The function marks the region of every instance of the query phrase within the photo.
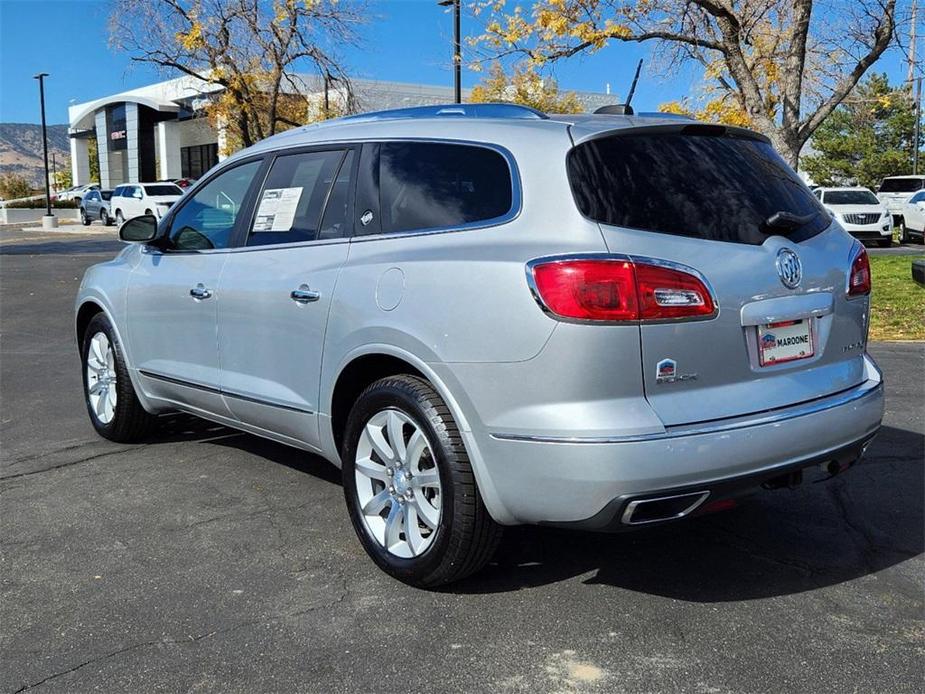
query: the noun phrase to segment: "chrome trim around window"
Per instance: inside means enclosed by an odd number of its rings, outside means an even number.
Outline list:
[[[539,443],[574,444],[612,444],[657,441],[691,436],[706,435],[777,423],[800,417],[815,414],[846,405],[876,395],[882,395],[883,389],[882,380],[868,380],[859,386],[843,392],[799,405],[768,411],[754,415],[710,422],[694,425],[683,425],[666,428],[663,432],[635,435],[600,437],[566,437],[494,433],[490,434],[491,438],[504,441]]]
[[[527,283],[534,300],[549,317],[561,322],[589,325],[646,325],[713,320],[719,315],[720,305],[715,290],[707,278],[695,268],[668,260],[646,256],[597,252],[589,252],[539,257],[528,261],[525,268]],[[543,300],[535,283],[534,268],[538,265],[559,262],[566,262],[574,260],[599,260],[631,262],[656,266],[687,273],[701,281],[709,293],[714,306],[714,311],[708,315],[688,317],[636,320],[612,321],[579,319],[561,316],[552,311]]]

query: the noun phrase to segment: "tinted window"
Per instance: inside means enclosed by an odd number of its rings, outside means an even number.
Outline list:
[[[96,199],[96,194],[93,192],[91,192],[86,194],[85,199],[87,201],[91,201]]]
[[[911,198],[909,202],[914,203],[916,203],[925,200],[925,192],[921,192],[916,194]]]
[[[761,245],[770,234],[791,234],[795,238],[805,238],[826,228],[832,220],[805,185],[768,144],[759,140],[715,135],[713,129],[693,133],[686,127],[684,132],[627,134],[596,139],[573,148],[568,159],[569,178],[578,207],[585,216],[606,224],[704,239]],[[769,227],[766,221],[779,211],[807,220],[790,228]]]
[[[258,160],[246,163],[223,172],[200,189],[191,197],[185,200],[172,219],[170,230],[170,238],[174,248],[182,250],[197,250],[229,247],[236,219],[251,183],[262,163]]]
[[[336,150],[278,156],[275,160],[257,202],[251,232],[247,242],[248,246],[309,241],[317,240],[322,211],[335,176],[344,155],[343,151]]]
[[[824,203],[835,205],[845,205],[849,204],[862,205],[876,205],[880,202],[872,192],[864,190],[853,190],[851,191],[826,191],[824,199]]]
[[[144,187],[145,193],[149,196],[163,196],[182,195],[183,191],[178,186],[171,184],[161,184],[157,185],[145,185]]]
[[[423,229],[452,227],[495,219],[509,212],[512,206],[512,186],[511,175],[506,159],[496,151],[481,147],[427,143],[383,143],[380,147],[380,209],[382,232],[390,233]]]
[[[113,195],[117,197],[119,197],[123,195],[123,187],[121,186],[117,186],[117,188],[113,190]]]
[[[912,192],[920,190],[923,186],[923,179],[909,177],[907,178],[888,178],[883,180],[878,192]]]
[[[350,150],[341,166],[333,187],[330,191],[318,237],[320,239],[326,239],[343,237],[349,235],[348,220],[348,211],[352,186],[354,151]]]
[[[111,191],[104,191],[99,194],[102,196],[102,199],[107,201],[110,200],[114,193]]]

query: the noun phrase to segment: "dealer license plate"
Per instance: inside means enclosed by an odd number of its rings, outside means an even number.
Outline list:
[[[811,319],[803,319],[758,326],[759,361],[761,366],[765,366],[812,357],[814,353]]]

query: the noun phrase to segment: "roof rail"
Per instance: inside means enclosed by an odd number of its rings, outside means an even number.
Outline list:
[[[514,104],[496,103],[458,104],[434,105],[380,111],[347,116],[338,120],[345,121],[367,121],[424,118],[451,117],[481,118],[518,119],[549,119],[546,114],[530,107]]]

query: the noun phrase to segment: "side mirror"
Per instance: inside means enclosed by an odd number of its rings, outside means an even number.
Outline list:
[[[155,237],[157,233],[157,218],[152,215],[142,215],[131,219],[125,222],[119,230],[119,236],[122,241],[137,243],[146,243],[152,241]]]

